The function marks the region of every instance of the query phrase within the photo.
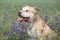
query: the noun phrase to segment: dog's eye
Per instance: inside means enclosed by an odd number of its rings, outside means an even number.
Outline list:
[[[28,10],[25,11],[28,12]]]

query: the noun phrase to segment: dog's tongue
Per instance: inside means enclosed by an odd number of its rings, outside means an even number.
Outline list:
[[[25,19],[24,18],[20,18],[20,17],[16,19],[21,22]]]
[[[18,17],[17,20],[18,21],[20,22],[27,21],[31,18],[28,17],[24,17],[26,18],[22,17]]]

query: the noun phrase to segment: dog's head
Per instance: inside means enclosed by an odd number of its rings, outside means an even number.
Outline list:
[[[25,21],[26,22],[33,19],[34,15],[38,12],[36,11],[39,11],[39,9],[40,8],[36,7],[25,6],[22,8],[23,9],[18,12],[18,16],[19,16],[17,20],[21,22]]]

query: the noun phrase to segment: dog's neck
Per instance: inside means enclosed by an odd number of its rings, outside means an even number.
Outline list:
[[[36,14],[33,19],[32,21],[33,25],[35,23],[41,22],[43,20]]]
[[[32,20],[30,26],[30,27],[34,27],[36,25],[44,23],[43,22],[43,20],[36,14]]]

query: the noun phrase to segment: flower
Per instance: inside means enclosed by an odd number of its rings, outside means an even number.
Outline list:
[[[11,15],[8,13],[5,15],[4,15],[3,19],[5,20],[6,19]]]
[[[3,35],[9,35],[11,33],[8,31],[4,32],[3,31]]]
[[[45,21],[48,21],[48,16],[46,14],[45,19]]]
[[[13,20],[10,22],[15,25],[15,21]]]
[[[60,18],[59,17],[58,22],[60,22]]]
[[[23,35],[27,33],[23,31],[22,31],[16,31],[16,35],[17,34]]]
[[[53,18],[58,21],[59,21],[59,17],[58,16],[54,16]]]
[[[59,26],[59,22],[55,22],[54,25],[55,26]]]
[[[15,31],[16,30],[16,26],[14,25],[12,25],[11,28],[12,31]]]
[[[14,20],[12,20],[11,29],[13,31],[15,31],[17,27]]]
[[[31,40],[34,39],[32,34],[30,34],[29,37]]]
[[[24,30],[25,25],[22,23],[21,25],[21,29]]]
[[[50,22],[47,23],[48,26],[52,26],[54,24]]]

